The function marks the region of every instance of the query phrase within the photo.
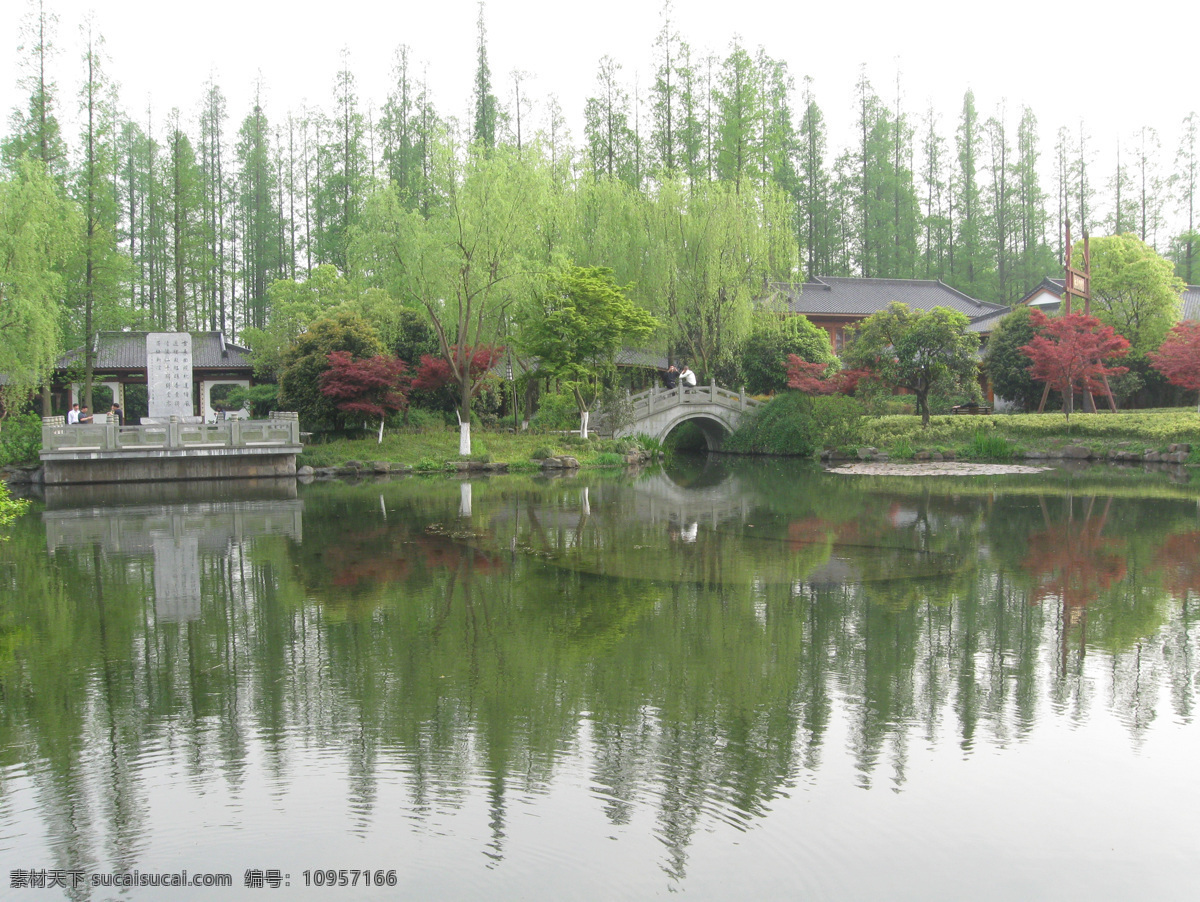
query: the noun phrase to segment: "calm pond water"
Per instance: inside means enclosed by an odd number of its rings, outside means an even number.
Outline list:
[[[297,486],[238,484],[57,491],[18,522],[0,554],[0,897],[18,899],[637,899],[676,893],[698,899],[1192,899],[1200,890],[1200,729],[1195,712],[1200,663],[1200,489],[1164,474],[1051,472],[1037,476],[924,479],[836,476],[802,464],[695,462],[664,472],[460,480],[436,478]],[[176,874],[229,873],[231,888],[113,888],[99,885],[113,873]],[[367,869],[372,885],[328,886]],[[68,885],[24,889],[24,879]]]

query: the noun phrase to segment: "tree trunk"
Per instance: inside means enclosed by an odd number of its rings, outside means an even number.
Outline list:
[[[580,436],[585,439],[588,438],[589,415],[589,411],[585,410],[580,410]]]

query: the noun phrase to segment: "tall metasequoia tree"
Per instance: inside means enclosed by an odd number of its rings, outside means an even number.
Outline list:
[[[321,154],[323,174],[315,199],[319,214],[318,225],[314,237],[319,261],[333,263],[341,272],[347,272],[349,236],[358,221],[368,182],[366,175],[369,167],[365,145],[365,122],[358,108],[354,76],[349,70],[347,57],[343,53],[343,64],[336,77],[335,92],[336,112],[330,123],[327,144]]]
[[[716,154],[716,170],[718,179],[731,183],[736,193],[740,193],[746,181],[757,181],[760,175],[759,149],[763,138],[760,130],[762,97],[761,73],[748,51],[735,40],[727,57],[723,61],[715,97],[718,113],[718,122]]]
[[[1040,185],[1038,165],[1039,154],[1036,117],[1030,108],[1024,107],[1017,131],[1017,157],[1013,173],[1015,213],[1017,221],[1014,237],[1016,241],[1016,288],[1021,294],[1030,290],[1056,265],[1050,248],[1046,242],[1047,213],[1046,208],[1046,196]]]
[[[943,279],[947,276],[948,259],[951,255],[951,223],[948,210],[949,192],[948,176],[945,169],[948,152],[945,139],[936,131],[937,118],[931,107],[926,114],[922,144],[924,163],[922,172],[924,204],[922,214],[923,236],[922,242],[923,270],[925,278]]]
[[[986,234],[990,237],[991,250],[989,255],[995,266],[995,286],[993,291],[986,292],[991,298],[1006,304],[1013,303],[1024,291],[1025,287],[1017,284],[1013,277],[1013,272],[1016,219],[1014,188],[1012,182],[1012,149],[1008,139],[1005,107],[1002,102],[996,114],[988,119],[984,127],[984,135],[987,142],[990,185]]]
[[[204,234],[205,254],[203,288],[209,313],[209,328],[227,332],[230,326],[227,307],[227,282],[229,269],[226,258],[227,226],[227,200],[231,195],[224,170],[224,130],[227,117],[225,96],[217,84],[211,78],[206,89],[200,119],[200,178],[202,186],[202,213],[206,226]]]
[[[281,226],[276,205],[275,169],[271,162],[268,122],[260,101],[256,100],[255,105],[243,121],[236,149],[238,165],[238,201],[241,238],[240,243],[244,314],[240,325],[263,327],[266,317],[266,291],[270,282],[283,274],[278,237]]]
[[[495,148],[498,114],[498,102],[492,91],[490,70],[487,57],[486,29],[484,19],[484,2],[480,1],[478,18],[477,63],[474,92],[474,120],[472,136],[474,141],[480,143],[488,150]]]
[[[82,122],[80,166],[74,175],[72,193],[84,216],[84,238],[78,265],[74,268],[71,301],[76,310],[71,337],[84,345],[84,404],[93,407],[92,388],[95,363],[95,337],[99,331],[117,326],[121,320],[118,307],[125,266],[116,244],[117,208],[114,186],[116,162],[116,119],[111,86],[104,70],[103,38],[95,32],[90,18],[81,28],[84,45],[84,79],[79,96],[79,110]]]
[[[48,69],[56,54],[54,36],[58,20],[55,14],[47,11],[43,0],[38,0],[22,23],[22,43],[17,49],[17,53],[28,53],[21,64],[24,71],[17,85],[28,93],[27,110],[15,109],[10,120],[11,133],[0,145],[0,158],[10,171],[14,172],[21,157],[28,156],[42,163],[46,171],[61,187],[65,184],[67,172],[67,150],[57,118],[57,86]]]
[[[806,78],[803,105],[804,110],[798,135],[799,159],[797,178],[797,197],[800,236],[799,245],[806,277],[811,279],[832,273],[829,231],[830,179],[826,164],[827,135],[823,115],[812,93],[811,80]]]
[[[1139,238],[1156,248],[1158,231],[1162,224],[1163,190],[1163,181],[1160,174],[1159,163],[1160,143],[1155,129],[1144,127],[1139,130],[1138,148],[1135,162],[1137,189],[1137,217]]]
[[[633,149],[636,138],[629,124],[631,114],[628,94],[617,78],[621,66],[607,55],[601,58],[597,73],[597,96],[588,98],[585,104],[585,134],[594,178],[619,178],[632,186],[636,180]]]
[[[681,120],[683,116],[680,84],[682,63],[687,49],[674,26],[672,0],[664,0],[661,13],[662,27],[655,42],[655,62],[654,79],[651,89],[651,113],[652,119],[651,140],[655,170],[668,176],[675,172],[686,156],[681,147]]]
[[[195,282],[201,266],[203,241],[200,230],[203,222],[202,215],[200,175],[190,140],[181,128],[178,110],[173,110],[170,119],[168,140],[169,154],[169,191],[167,197],[169,211],[171,244],[169,254],[171,263],[173,326],[178,332],[201,326],[207,318],[198,304],[189,310],[189,298],[199,302],[201,292]]]
[[[958,212],[957,223],[955,268],[952,272],[953,283],[968,294],[978,297],[978,290],[985,268],[982,240],[982,212],[977,171],[980,136],[980,129],[973,91],[968,90],[965,95],[957,133],[957,208]]]
[[[1197,117],[1195,112],[1190,112],[1183,121],[1181,138],[1175,161],[1175,171],[1172,180],[1180,211],[1186,216],[1186,231],[1176,239],[1176,251],[1174,255],[1178,271],[1187,284],[1194,284],[1195,260],[1200,248],[1200,237],[1196,230],[1195,217],[1197,184],[1200,177],[1200,162],[1197,151]]]

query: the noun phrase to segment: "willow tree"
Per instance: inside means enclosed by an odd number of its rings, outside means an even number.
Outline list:
[[[754,299],[761,295],[768,281],[793,279],[798,271],[790,198],[782,189],[770,184],[761,192],[745,182],[740,193],[734,183],[712,183],[688,189],[678,182],[667,182],[646,203],[644,221],[647,234],[645,261],[636,282],[651,310],[668,323],[672,347],[687,354],[697,368],[710,375],[729,358],[750,329]]]
[[[7,377],[0,391],[6,409],[12,410],[25,402],[37,387],[49,377],[60,348],[62,265],[80,242],[81,224],[77,210],[59,195],[42,162],[26,159],[18,165],[14,177],[0,183],[0,369]]]
[[[527,296],[530,278],[527,243],[534,240],[535,224],[544,204],[546,172],[533,161],[527,162],[512,149],[498,148],[488,153],[479,143],[463,154],[445,147],[440,167],[442,203],[426,217],[407,209],[400,194],[392,187],[372,197],[356,252],[364,272],[373,272],[383,287],[404,303],[424,308],[433,327],[458,400],[461,454],[470,455],[470,405],[486,375],[471,366],[478,351],[501,344],[508,328],[509,311],[516,298]]]

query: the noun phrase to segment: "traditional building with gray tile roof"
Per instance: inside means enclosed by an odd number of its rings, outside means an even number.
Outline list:
[[[765,301],[785,304],[788,313],[802,315],[829,333],[832,347],[839,353],[844,346],[846,328],[886,308],[893,303],[902,303],[915,310],[928,311],[940,306],[965,314],[970,322],[969,331],[987,335],[1010,308],[1002,305],[978,300],[938,280],[918,280],[846,277],[824,277],[803,283],[770,283]]]

